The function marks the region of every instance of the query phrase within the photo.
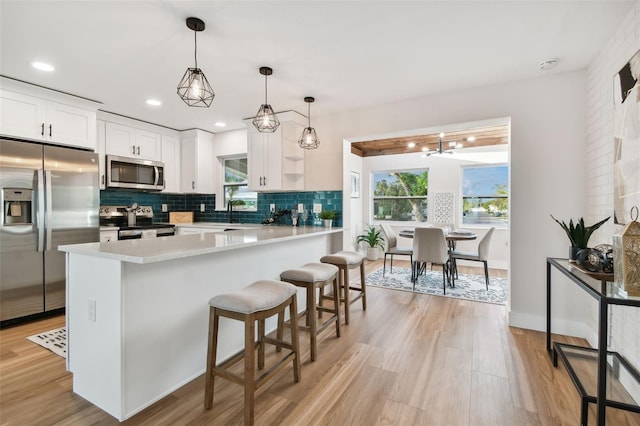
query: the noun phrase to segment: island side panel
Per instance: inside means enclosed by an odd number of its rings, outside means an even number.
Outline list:
[[[260,279],[279,279],[279,274],[285,269],[298,267],[310,262],[318,262],[322,255],[341,249],[341,234],[320,235],[267,244],[149,264],[125,263],[123,277],[124,386],[126,393],[124,404],[126,419],[204,373],[207,348],[209,300],[213,296],[242,288]],[[243,326],[240,322],[221,319],[217,361],[224,360],[243,348]],[[304,291],[299,292],[299,310],[304,309]],[[267,330],[275,330],[275,318],[267,323]]]
[[[71,253],[67,253],[67,295],[68,301],[66,311],[68,368],[73,374],[73,391],[120,420],[123,420],[122,403],[123,394],[122,365],[121,302],[121,274],[122,270],[120,261]]]

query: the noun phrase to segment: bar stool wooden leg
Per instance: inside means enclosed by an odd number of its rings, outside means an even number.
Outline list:
[[[255,372],[255,321],[253,315],[249,315],[245,321],[245,345],[244,368],[244,413],[245,425],[253,425],[254,421],[255,385],[255,380],[254,376]]]
[[[299,382],[301,373],[300,370],[300,355],[299,334],[297,325],[296,326],[291,327],[291,338],[294,355],[294,373],[294,381]],[[291,304],[289,305],[290,317],[296,320],[297,316],[297,307],[296,294],[291,299]]]
[[[208,348],[205,384],[205,409],[210,409],[212,408],[214,393],[214,382],[215,378],[214,374],[214,370],[216,362],[219,318],[214,307],[210,307],[210,318],[209,329]]]
[[[258,369],[264,369],[265,351],[265,346],[264,342],[265,332],[265,320],[263,319],[258,321]]]
[[[316,289],[314,283],[310,283],[307,287],[307,316],[306,316],[310,333],[310,342],[311,360],[314,361],[316,360],[317,350],[317,339],[316,298]]]
[[[334,294],[334,308],[337,316],[336,321],[336,333],[337,337],[340,337],[340,325],[339,302],[339,293],[338,274],[332,281],[332,285]],[[320,300],[322,301],[322,297]]]
[[[344,292],[345,316],[345,324],[349,325],[349,308],[350,304],[349,297],[349,270],[348,266],[340,267],[342,270],[342,288]]]
[[[362,298],[363,310],[366,310],[367,306],[366,305],[366,292],[365,277],[364,260],[360,265],[360,272],[361,286]]]

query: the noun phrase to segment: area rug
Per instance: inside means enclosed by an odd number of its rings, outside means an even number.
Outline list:
[[[60,328],[27,337],[27,339],[45,348],[66,359],[67,349],[66,340],[66,328]]]
[[[426,270],[424,274],[420,275],[415,286],[415,292],[455,298],[505,305],[508,298],[508,292],[507,279],[490,277],[489,289],[486,290],[484,275],[469,275],[459,274],[459,278],[455,280],[455,287],[446,286],[446,294],[443,294],[442,272]],[[387,268],[384,278],[382,267],[366,276],[367,285],[369,285],[397,290],[413,291],[413,285],[411,281],[411,268],[394,268],[391,274]]]

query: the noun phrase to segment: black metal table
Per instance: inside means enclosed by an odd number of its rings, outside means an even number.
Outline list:
[[[546,309],[546,342],[547,350],[556,368],[558,357],[561,358],[569,374],[581,397],[581,425],[588,425],[588,404],[593,403],[597,405],[597,425],[605,425],[605,411],[607,406],[619,409],[640,413],[640,407],[630,398],[623,400],[607,399],[607,389],[620,377],[622,369],[640,384],[640,374],[620,353],[607,350],[608,317],[608,305],[622,305],[640,307],[640,297],[626,297],[618,293],[617,288],[611,284],[612,274],[591,274],[580,269],[574,264],[565,259],[547,258]],[[551,278],[552,266],[559,271],[591,296],[597,300],[599,305],[598,340],[598,348],[596,349],[554,342],[552,347],[551,332]],[[584,365],[592,365],[596,376],[596,390],[590,389],[585,383]],[[576,367],[579,363],[583,364],[581,373]]]

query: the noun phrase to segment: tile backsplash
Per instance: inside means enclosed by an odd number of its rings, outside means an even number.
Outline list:
[[[194,211],[194,221],[219,222],[229,222],[228,212],[215,210],[216,196],[212,194],[171,194],[125,190],[108,189],[100,191],[101,205],[128,205],[135,202],[141,205],[151,205],[154,211],[154,222],[168,222],[170,211]],[[337,216],[334,222],[334,226],[342,226],[342,191],[312,191],[306,192],[258,193],[258,210],[254,212],[234,211],[233,216],[235,222],[244,223],[259,223],[271,216],[270,211],[270,205],[275,204],[276,210],[285,209],[297,209],[297,204],[304,204],[305,209],[309,210],[310,214],[306,224],[310,226],[314,224],[312,212],[313,204],[321,204],[323,209],[337,211]],[[291,224],[291,217],[287,216],[282,218],[280,223]],[[167,204],[168,212],[162,213],[162,204]],[[200,211],[200,204],[205,204],[205,212]]]

